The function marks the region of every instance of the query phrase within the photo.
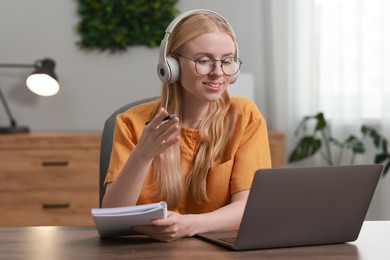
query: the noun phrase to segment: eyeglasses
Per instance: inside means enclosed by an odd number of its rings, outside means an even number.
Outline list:
[[[224,74],[224,75],[231,76],[237,73],[240,69],[242,62],[239,58],[231,57],[227,57],[223,59],[219,60],[216,60],[206,56],[201,57],[195,60],[186,57],[182,55],[177,55],[193,62],[194,62],[196,71],[201,75],[206,75],[210,73],[215,68],[216,62],[221,62],[221,67]]]

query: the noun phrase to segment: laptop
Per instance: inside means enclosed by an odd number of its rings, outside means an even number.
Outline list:
[[[383,165],[373,164],[369,165],[335,166],[262,169],[257,170],[255,174],[242,220],[238,231],[211,233],[199,233],[196,237],[210,241],[234,250],[264,249],[341,243],[350,242],[357,239],[382,171]]]

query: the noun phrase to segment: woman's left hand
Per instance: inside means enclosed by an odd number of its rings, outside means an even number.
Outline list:
[[[193,229],[191,224],[193,215],[184,215],[177,213],[169,211],[167,219],[159,219],[153,220],[151,225],[134,226],[133,229],[136,232],[147,235],[151,237],[160,241],[166,242],[170,242],[178,239],[184,237],[188,237],[192,236],[196,233]]]

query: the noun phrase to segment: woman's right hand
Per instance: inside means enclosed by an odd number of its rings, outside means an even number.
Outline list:
[[[169,147],[175,144],[180,140],[180,136],[178,132],[179,128],[178,119],[176,116],[168,121],[163,121],[164,118],[168,116],[168,112],[164,108],[160,108],[160,109],[154,118],[146,125],[138,142],[134,151],[144,158],[152,159],[164,151]]]

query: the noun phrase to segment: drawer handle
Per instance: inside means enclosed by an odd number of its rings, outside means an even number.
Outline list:
[[[44,161],[43,163],[42,161],[42,166],[45,167],[53,167],[60,166],[62,167],[70,165],[68,161]]]
[[[43,203],[42,207],[44,208],[42,209],[52,209],[65,208],[69,208],[70,206],[70,204],[68,203],[63,203],[53,204]]]

